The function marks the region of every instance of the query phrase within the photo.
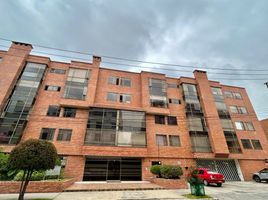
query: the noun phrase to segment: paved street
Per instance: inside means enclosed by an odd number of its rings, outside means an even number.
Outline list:
[[[76,192],[54,193],[30,194],[26,194],[26,198],[30,199],[35,198],[51,198],[55,200],[118,200],[136,200],[140,199],[151,200],[167,200],[186,199],[180,195],[189,193],[189,190],[142,190],[140,191],[116,191],[94,192]],[[268,183],[242,182],[229,182],[220,187],[209,186],[205,188],[207,194],[217,199],[222,200],[261,200],[268,199]],[[7,200],[16,198],[18,196],[15,194],[6,194],[4,195],[0,195],[0,200]]]

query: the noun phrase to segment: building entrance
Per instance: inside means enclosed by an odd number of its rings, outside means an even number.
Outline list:
[[[141,180],[141,159],[135,158],[102,157],[87,157],[86,160],[84,172],[83,181],[110,181],[114,180],[123,181],[137,181]]]

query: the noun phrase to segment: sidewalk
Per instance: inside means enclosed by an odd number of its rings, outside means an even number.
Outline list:
[[[186,190],[182,189],[180,190],[153,190],[125,191],[113,191],[91,192],[74,192],[52,193],[31,193],[25,194],[25,198],[26,200],[30,199],[39,198],[49,198],[55,200],[137,200],[141,199],[148,200],[158,200],[162,199],[167,200],[186,199],[180,195],[189,193],[189,190]],[[13,200],[17,198],[19,196],[16,194],[1,194],[0,196],[0,200]]]

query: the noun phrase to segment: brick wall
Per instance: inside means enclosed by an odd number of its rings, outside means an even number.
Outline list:
[[[247,181],[251,181],[252,179],[252,177],[253,173],[257,172],[266,167],[267,169],[268,165],[266,164],[265,163],[263,159],[263,161],[257,160],[239,160],[239,164],[244,177],[244,180]]]
[[[168,189],[188,189],[187,181],[184,179],[170,179],[158,178],[155,178],[151,179],[151,182],[164,187]]]
[[[54,181],[30,181],[26,191],[26,193],[37,193],[56,192],[61,192],[68,187],[74,183],[74,180],[72,179],[68,179],[70,180]],[[0,181],[0,194],[11,193],[18,193],[19,191],[20,186],[21,182],[17,181]]]

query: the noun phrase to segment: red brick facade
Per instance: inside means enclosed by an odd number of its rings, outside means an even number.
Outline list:
[[[150,172],[151,161],[160,161],[164,164],[180,164],[187,174],[187,168],[195,164],[197,159],[232,159],[239,163],[244,179],[250,181],[252,173],[261,169],[266,166],[265,161],[268,157],[268,144],[263,130],[244,88],[223,85],[218,82],[208,80],[205,72],[194,71],[195,78],[182,77],[178,78],[170,78],[158,73],[148,72],[135,73],[124,71],[100,68],[100,57],[94,57],[93,63],[88,63],[73,61],[66,63],[52,61],[46,57],[30,55],[31,45],[14,42],[8,51],[0,51],[0,56],[2,60],[0,64],[0,111],[4,111],[7,100],[26,62],[34,62],[48,65],[31,112],[29,116],[27,125],[22,134],[21,142],[31,138],[39,138],[42,127],[50,127],[56,129],[53,141],[59,154],[67,157],[65,175],[82,182],[86,156],[133,157],[142,159],[142,180],[149,180],[153,176]],[[111,108],[146,112],[146,147],[93,146],[84,144],[88,118],[88,111],[90,107]],[[242,99],[233,99],[225,98],[224,102],[228,108],[232,105],[246,107],[248,114],[243,115],[230,113],[233,126],[235,121],[249,121],[253,123],[255,131],[236,130],[237,137],[242,150],[240,154],[229,153],[228,148],[210,87],[217,87],[224,91],[240,92]],[[192,152],[184,101],[183,94],[182,83],[196,84],[202,108],[205,115],[212,152],[208,153]],[[63,95],[69,67],[85,69],[90,69],[91,73],[88,83],[88,88],[85,100],[64,99]],[[169,104],[167,108],[150,107],[149,78],[165,80],[169,84],[181,85],[179,88],[167,88],[167,98],[181,100],[181,104]],[[62,109],[59,117],[46,116],[49,105],[57,105],[77,108],[76,118],[62,118]],[[180,136],[181,146],[176,147],[156,145],[156,134],[173,135]],[[123,103],[107,101],[107,92],[130,94],[132,98],[130,103]],[[177,126],[155,124],[154,118],[157,114],[168,116],[177,116]],[[131,87],[124,87],[108,84],[108,76],[124,77],[131,79]],[[255,139],[261,142],[262,150],[244,149],[240,139]],[[71,141],[57,141],[56,139],[60,128],[72,129]],[[44,91],[45,85],[54,85],[62,87],[60,92]],[[67,70],[65,74],[48,73],[51,68]],[[0,145],[5,151],[10,152],[14,145]]]

